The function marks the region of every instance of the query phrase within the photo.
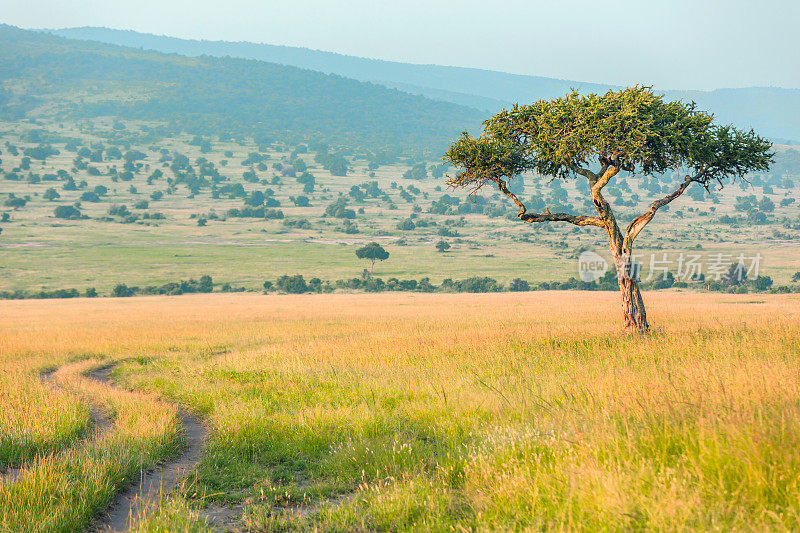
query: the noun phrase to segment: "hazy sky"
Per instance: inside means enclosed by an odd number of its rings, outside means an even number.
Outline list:
[[[800,88],[800,0],[609,0],[603,1],[471,0],[451,1],[429,0],[291,0],[287,1],[205,0],[0,0],[0,22],[26,27],[104,26],[195,39],[249,41],[300,46],[361,56],[411,62],[477,67],[517,73],[617,84],[647,83],[665,89],[771,86]]]

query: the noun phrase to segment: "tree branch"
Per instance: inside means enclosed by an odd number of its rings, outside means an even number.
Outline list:
[[[622,169],[618,166],[613,165],[609,166],[604,165],[604,170],[602,174],[592,183],[591,188],[594,197],[594,193],[598,193],[617,173]]]
[[[629,249],[633,241],[647,224],[652,220],[657,210],[680,196],[690,184],[696,182],[703,183],[702,172],[694,176],[686,176],[683,183],[672,193],[662,198],[651,203],[649,210],[633,220],[630,224],[626,232],[625,239],[625,243]]]
[[[581,175],[585,177],[589,180],[590,184],[592,184],[598,180],[598,175],[594,173],[587,169],[577,166],[578,165],[568,164],[569,168],[575,173]]]
[[[600,217],[593,217],[581,215],[573,215],[565,213],[551,213],[546,209],[546,213],[527,213],[526,208],[516,195],[509,190],[505,181],[497,178],[496,182],[500,191],[507,195],[519,208],[517,215],[519,219],[525,222],[554,222],[559,221],[568,222],[580,226],[585,226],[590,225],[603,228],[605,225]]]

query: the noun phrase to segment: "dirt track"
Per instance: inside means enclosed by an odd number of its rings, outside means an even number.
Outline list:
[[[209,431],[200,418],[174,405],[181,422],[184,435],[184,446],[178,455],[162,462],[149,471],[143,472],[130,485],[125,485],[108,508],[95,520],[91,530],[99,532],[128,532],[138,519],[151,510],[184,479],[199,464]],[[91,446],[94,442],[114,429],[114,421],[90,397],[88,406],[93,428],[71,446],[58,453],[66,453],[77,446]],[[225,530],[235,530],[234,523],[241,509],[215,506],[200,512],[210,526]],[[116,365],[108,365],[95,370],[83,379],[90,379],[121,394],[135,396],[134,392],[117,387],[108,378]],[[0,472],[0,483],[12,483],[19,477],[25,475],[25,465]],[[41,373],[41,380],[47,386],[54,389],[61,388],[55,375],[66,367]]]
[[[180,455],[161,464],[149,472],[143,472],[138,480],[131,486],[117,494],[116,499],[99,521],[97,529],[101,531],[114,532],[128,531],[132,520],[139,516],[152,504],[158,501],[161,494],[171,492],[186,475],[191,470],[199,463],[208,432],[200,419],[178,408],[184,430],[186,445]],[[112,388],[117,388],[109,382],[109,376],[113,369],[113,366],[97,369],[90,374],[90,378]]]

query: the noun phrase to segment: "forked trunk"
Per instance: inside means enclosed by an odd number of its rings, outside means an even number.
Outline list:
[[[638,282],[638,266],[631,260],[630,252],[621,251],[614,254],[614,258],[621,295],[624,326],[626,332],[634,332],[645,333],[649,331],[649,325],[647,321],[645,308]]]
[[[649,331],[649,325],[647,321],[646,313],[638,282],[635,277],[620,276],[618,280],[621,293],[624,327],[627,332],[632,332],[645,333]]]
[[[630,233],[630,228],[623,237],[610,204],[605,200],[600,191],[611,178],[619,172],[620,167],[615,166],[606,170],[600,178],[593,182],[591,190],[594,204],[607,232],[617,274],[621,295],[624,326],[626,332],[648,333],[649,329],[644,304],[638,282],[639,272],[638,264],[633,261],[631,256],[632,242],[636,235]]]

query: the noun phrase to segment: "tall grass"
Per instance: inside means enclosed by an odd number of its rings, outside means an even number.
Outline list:
[[[59,451],[87,432],[91,427],[91,420],[89,412],[76,398],[43,384],[38,375],[29,369],[12,364],[0,373],[0,456],[0,468],[21,466],[35,457]]]
[[[163,458],[175,454],[180,444],[181,428],[173,408],[145,395],[122,393],[82,377],[82,373],[98,365],[97,361],[88,361],[62,367],[52,378],[58,385],[87,401],[100,402],[102,407],[112,413],[114,425],[111,431],[95,440],[76,442],[65,452],[57,454],[50,453],[37,456],[17,479],[0,487],[0,531],[74,531],[84,529],[113,501],[117,492],[138,478],[141,473]]]
[[[648,337],[619,335],[617,295],[536,293],[481,295],[349,295],[274,297],[243,295],[63,302],[59,320],[48,320],[52,302],[12,303],[10,333],[0,343],[12,360],[40,366],[53,354],[111,356],[123,360],[117,378],[128,387],[159,394],[204,414],[212,423],[212,437],[191,489],[174,495],[142,526],[143,530],[202,528],[197,510],[208,504],[245,506],[241,527],[262,530],[638,529],[659,530],[712,529],[783,530],[800,528],[800,299],[793,295],[760,297],[671,293],[646,295],[656,331]],[[143,421],[135,421],[139,433],[158,433]],[[21,323],[34,324],[36,336],[14,328]]]

